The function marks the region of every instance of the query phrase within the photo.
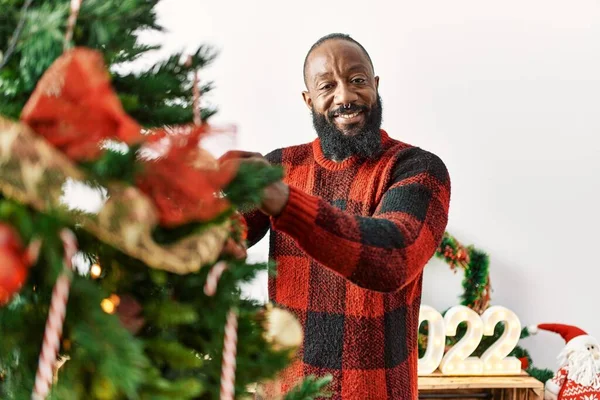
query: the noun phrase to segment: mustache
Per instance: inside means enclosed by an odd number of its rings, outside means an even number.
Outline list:
[[[351,114],[357,112],[365,112],[370,111],[368,107],[364,105],[351,104],[349,108],[345,108],[344,106],[341,106],[336,109],[332,110],[328,112],[327,116],[331,119],[338,115],[347,114]]]

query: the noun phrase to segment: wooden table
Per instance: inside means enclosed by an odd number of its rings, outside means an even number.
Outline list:
[[[505,376],[446,376],[437,371],[432,375],[419,377],[418,381],[419,393],[419,399],[439,400],[437,399],[461,399],[465,400],[476,399],[515,400],[543,400],[544,394],[544,384],[522,371],[521,375]]]

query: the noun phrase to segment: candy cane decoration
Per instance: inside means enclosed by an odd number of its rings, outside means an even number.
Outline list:
[[[71,0],[71,4],[70,13],[67,23],[67,27],[65,35],[64,52],[70,47],[70,43],[72,39],[75,25],[81,5],[82,0]]]
[[[55,363],[60,346],[60,340],[62,333],[63,325],[66,313],[66,307],[68,299],[71,280],[72,259],[77,250],[77,241],[73,232],[67,229],[63,229],[60,234],[64,248],[64,270],[58,278],[53,289],[52,297],[41,350],[32,396],[32,400],[42,400],[46,398],[51,387],[53,376],[53,367]]]
[[[235,389],[234,385],[235,379],[237,345],[237,338],[238,316],[236,311],[233,309],[229,311],[225,328],[224,345],[221,376],[220,400],[233,400]]]
[[[193,88],[193,120],[194,124],[200,126],[202,123],[200,105],[200,93],[198,73],[197,71],[194,71]]]
[[[238,316],[236,309],[232,308],[228,313],[225,329],[223,354],[221,375],[220,400],[234,400],[235,385],[234,387],[235,377],[237,346],[237,338]],[[227,269],[227,265],[224,261],[220,261],[213,266],[208,275],[206,283],[204,287],[204,291],[207,296],[213,296],[216,292],[218,282],[223,272]]]
[[[32,396],[32,400],[42,400],[46,398],[53,381],[53,368],[56,362],[58,352],[60,348],[60,343],[71,281],[72,259],[77,251],[77,241],[73,232],[67,229],[63,229],[60,234],[64,249],[64,267],[63,271],[56,281],[53,290],[50,307],[43,340]],[[71,0],[69,18],[68,16],[63,52],[69,49],[82,0]],[[37,256],[41,242],[30,248],[29,256]]]
[[[201,114],[200,109],[200,93],[199,84],[198,71],[194,70],[192,91],[193,95],[193,120],[194,124],[198,126],[202,124]],[[191,68],[193,59],[190,54],[187,59],[185,65]]]
[[[225,261],[220,261],[213,266],[208,275],[204,288],[204,293],[208,296],[213,296],[216,292],[217,285],[220,278],[223,272],[227,269],[227,265]]]

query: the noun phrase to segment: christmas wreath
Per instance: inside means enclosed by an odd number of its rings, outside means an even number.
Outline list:
[[[458,267],[464,269],[464,277],[462,284],[464,291],[460,297],[461,304],[470,307],[481,315],[488,307],[490,302],[491,286],[489,274],[489,256],[473,246],[465,247],[457,240],[453,236],[446,232],[436,252],[436,257],[444,260],[449,264],[451,269],[455,271]]]

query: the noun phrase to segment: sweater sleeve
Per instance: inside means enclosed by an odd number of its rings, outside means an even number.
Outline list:
[[[363,288],[384,292],[397,291],[420,276],[425,265],[434,254],[446,228],[450,197],[450,179],[444,163],[435,155],[417,148],[402,151],[398,156],[393,174],[387,189],[371,217],[358,216],[339,210],[321,199],[291,187],[289,199],[282,213],[276,218],[272,218],[273,228],[289,234],[307,254],[325,266],[335,271]]]
[[[264,214],[256,209],[249,212],[241,213],[248,228],[247,240],[247,244],[248,248],[250,248],[261,240],[269,230],[270,224],[269,217]]]

